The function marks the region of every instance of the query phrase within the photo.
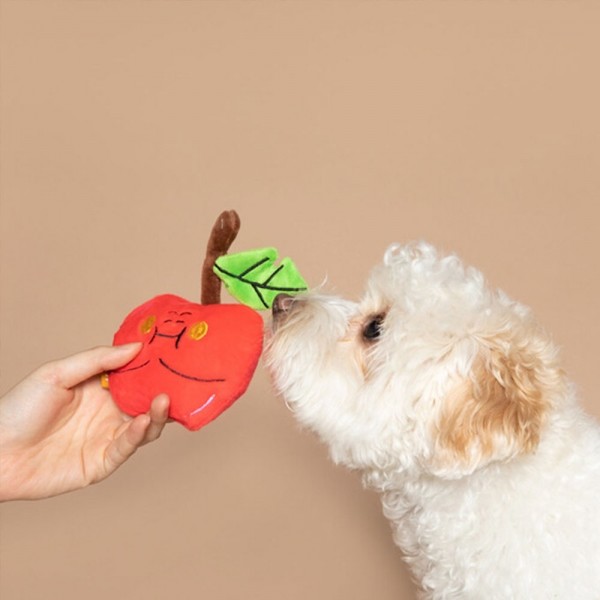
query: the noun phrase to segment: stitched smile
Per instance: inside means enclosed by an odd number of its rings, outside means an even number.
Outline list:
[[[161,358],[159,358],[159,363],[169,371],[183,378],[188,379],[193,381],[204,382],[224,382],[226,379],[218,378],[209,379],[201,378],[185,374],[173,368],[169,365]]]
[[[142,368],[148,365],[150,361],[148,359],[147,361],[140,365],[134,367],[116,370],[114,370],[110,373],[115,374],[121,374],[137,370]]]

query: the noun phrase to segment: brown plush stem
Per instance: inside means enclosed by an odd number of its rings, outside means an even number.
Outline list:
[[[201,304],[220,304],[221,281],[213,271],[213,267],[217,258],[227,253],[231,245],[235,239],[240,228],[240,218],[236,211],[231,210],[222,212],[213,226],[207,246],[205,259],[203,264],[201,290]]]

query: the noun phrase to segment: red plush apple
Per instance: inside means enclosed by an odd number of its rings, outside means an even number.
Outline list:
[[[262,350],[263,334],[263,320],[255,310],[240,304],[219,304],[220,280],[211,272],[215,259],[226,253],[239,229],[239,218],[233,210],[222,214],[217,221],[210,237],[203,271],[202,288],[202,304],[194,303],[174,295],[158,296],[136,308],[128,315],[114,337],[114,344],[142,342],[143,348],[137,357],[125,367],[109,373],[109,384],[112,395],[121,410],[132,416],[147,412],[154,396],[165,391],[171,400],[169,416],[191,430],[197,430],[218,416],[245,392],[253,375]]]

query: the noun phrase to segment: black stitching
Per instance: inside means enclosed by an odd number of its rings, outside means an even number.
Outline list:
[[[187,375],[180,372],[170,367],[162,358],[158,358],[161,365],[171,372],[183,378],[189,379],[194,381],[203,382],[223,382],[227,380],[223,379],[205,379]]]
[[[280,287],[270,286],[264,283],[253,282],[245,278],[240,275],[236,275],[222,268],[215,263],[214,267],[222,273],[234,279],[236,279],[255,288],[258,288],[269,291],[292,292],[298,292],[305,291],[308,289],[305,287]]]
[[[256,263],[247,269],[239,275],[240,279],[255,269],[259,266],[269,261],[269,257],[265,257],[265,258]]]
[[[128,372],[134,371],[142,368],[149,364],[150,360],[149,360],[144,363],[138,366],[127,369],[116,370],[109,373],[112,375],[119,375]]]

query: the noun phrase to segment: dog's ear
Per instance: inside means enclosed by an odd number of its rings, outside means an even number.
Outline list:
[[[474,362],[468,376],[458,384],[444,400],[434,428],[434,448],[430,463],[431,471],[442,477],[455,478],[470,473],[491,462],[508,460],[521,454],[534,452],[537,447],[550,404],[551,390],[562,381],[561,373],[551,365],[545,364],[541,357],[529,349],[513,349],[507,352],[506,345],[492,342],[487,343]]]

